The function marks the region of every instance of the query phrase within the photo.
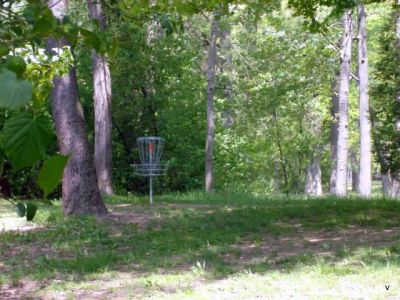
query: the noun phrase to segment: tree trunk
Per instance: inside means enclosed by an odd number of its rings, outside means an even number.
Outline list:
[[[276,192],[280,191],[280,182],[279,169],[279,165],[277,161],[275,161],[274,166],[274,170],[273,187],[273,191]]]
[[[277,117],[276,111],[273,111],[273,117],[275,124],[276,133],[277,139],[277,143],[279,155],[279,160],[281,164],[282,172],[284,177],[285,189],[286,194],[288,194],[289,189],[288,174],[286,168],[286,164],[281,143],[282,139],[278,122]]]
[[[53,80],[53,88],[51,96],[52,113],[61,154],[70,156],[68,163],[64,170],[62,185],[62,205],[63,209],[66,214],[94,214],[99,215],[106,214],[107,210],[99,191],[97,183],[97,178],[92,155],[91,154],[87,137],[82,108],[79,101],[77,81],[75,68],[73,67],[67,74],[60,76],[55,76]],[[48,5],[55,17],[61,20],[66,15],[68,7],[68,0],[49,0]],[[54,53],[54,49],[60,49],[65,46],[71,46],[64,38],[57,39],[51,38],[47,44],[48,51]]]
[[[307,169],[306,179],[305,192],[306,194],[316,196],[320,196],[322,195],[322,191],[321,174],[320,159],[316,157],[315,156]]]
[[[111,78],[110,71],[107,59],[105,55],[101,55],[93,52],[92,57],[93,82],[94,94],[94,98],[95,134],[95,166],[98,178],[98,183],[99,189],[102,194],[113,195],[112,180],[112,142],[111,144],[112,134],[111,107],[112,92],[111,89]],[[98,21],[100,30],[103,31],[106,29],[106,22],[102,7],[100,0],[87,0],[88,9],[90,18]]]
[[[356,154],[353,151],[351,154],[351,172],[352,186],[352,190],[353,192],[357,192],[359,190],[360,176],[360,168]]]
[[[213,159],[214,136],[215,134],[214,107],[213,109],[214,95],[215,77],[216,55],[216,43],[218,31],[218,22],[215,16],[213,16],[211,27],[211,34],[209,43],[208,54],[208,60],[207,77],[208,81],[207,94],[207,126],[206,147],[205,151],[206,156],[205,161],[205,189],[207,193],[212,193],[214,189]]]
[[[330,137],[331,157],[331,162],[330,185],[330,194],[336,194],[336,189],[337,167],[337,153],[338,131],[338,126],[339,118],[338,120],[339,106],[339,95],[338,97],[339,89],[339,74],[336,74],[332,85],[332,103],[331,110],[332,120]]]
[[[363,4],[359,4],[358,7],[358,71],[359,81],[359,107],[360,129],[360,161],[359,184],[359,192],[360,196],[369,198],[371,195],[371,184],[372,180],[371,176],[372,155],[371,150],[371,127],[369,107],[368,86],[368,67],[367,44],[366,14]]]
[[[337,169],[336,192],[336,196],[343,197],[347,195],[347,175],[348,153],[348,102],[350,79],[351,58],[352,38],[353,40],[352,31],[352,14],[351,9],[345,12],[343,19],[343,24],[344,28],[343,33],[343,37],[341,45],[341,63],[340,70],[339,93],[339,117],[338,132],[337,155]]]
[[[396,20],[395,18],[396,25],[395,23],[396,29],[396,36],[397,56],[399,62],[400,60],[400,0],[397,0],[396,7]],[[397,118],[396,121],[395,127],[398,132],[400,132],[400,118]],[[400,104],[400,86],[399,85],[397,92],[396,99]]]
[[[220,43],[221,47],[220,47],[223,52],[223,56],[222,54],[221,61],[220,72],[225,75],[226,79],[224,90],[224,96],[228,103],[231,104],[233,96],[233,86],[231,78],[232,78],[232,59],[231,48],[230,33],[230,29],[226,29],[221,31],[221,39]],[[227,108],[223,111],[222,116],[225,120],[224,125],[225,128],[230,128],[233,124],[235,120],[231,108]]]
[[[384,196],[388,198],[392,198],[393,199],[398,197],[400,193],[400,183],[398,179],[391,175],[390,171],[387,172],[383,173],[382,174],[382,187]]]

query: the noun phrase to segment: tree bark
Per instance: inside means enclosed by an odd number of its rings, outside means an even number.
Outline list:
[[[343,18],[343,27],[344,25],[343,36],[341,46],[341,61],[340,70],[339,93],[339,117],[338,132],[337,155],[337,169],[336,192],[336,196],[343,197],[347,195],[347,175],[348,153],[348,102],[350,79],[351,58],[352,38],[353,40],[352,31],[352,10],[345,11]]]
[[[338,120],[339,106],[339,95],[338,97],[339,89],[339,74],[336,74],[332,86],[332,103],[331,110],[332,120],[330,137],[331,159],[330,187],[330,194],[336,194],[336,189],[337,167],[337,153],[338,131],[338,126],[339,118]]]
[[[224,96],[228,103],[231,104],[233,96],[233,86],[231,78],[232,76],[232,59],[231,48],[230,33],[230,29],[226,29],[221,31],[220,36],[221,36],[220,47],[223,52],[223,56],[221,58],[221,63],[220,70],[221,74],[225,74],[226,78],[224,89]],[[229,128],[233,125],[235,120],[231,109],[227,108],[223,111],[222,115],[225,120],[224,125],[225,128]]]
[[[400,193],[400,181],[388,171],[389,172],[382,173],[382,187],[384,196],[388,198],[394,199],[398,197]]]
[[[112,92],[111,87],[111,77],[108,62],[106,56],[98,54],[93,51],[92,56],[93,83],[94,93],[95,138],[95,157],[94,157],[96,172],[97,172],[99,189],[102,194],[113,195],[112,178],[112,132],[111,109]],[[92,20],[97,20],[101,31],[106,30],[106,20],[102,8],[101,0],[87,0],[89,16]]]
[[[207,92],[207,131],[205,153],[206,154],[205,161],[205,189],[207,193],[212,193],[214,189],[213,159],[214,138],[215,134],[214,107],[214,96],[215,78],[216,56],[217,53],[216,48],[216,43],[218,31],[218,22],[215,16],[213,16],[211,27],[211,34],[209,44],[208,53],[207,76],[208,83]]]
[[[351,169],[352,187],[352,191],[355,192],[359,191],[360,175],[360,169],[359,162],[357,158],[356,153],[352,152],[351,155]]]
[[[369,106],[368,85],[368,67],[367,44],[367,37],[366,16],[365,9],[363,4],[358,4],[358,66],[359,88],[359,107],[360,129],[360,161],[359,182],[358,189],[360,196],[369,198],[371,195],[371,184],[372,180],[371,169],[372,162],[371,143],[371,127]]]
[[[320,160],[318,157],[314,157],[311,162],[307,169],[306,179],[305,192],[306,194],[316,196],[321,196],[322,194],[321,170],[320,164]]]
[[[51,95],[51,99],[52,113],[56,131],[58,143],[61,154],[71,156],[64,170],[62,185],[62,205],[63,209],[66,214],[90,214],[101,215],[107,213],[107,209],[101,197],[97,183],[97,178],[92,155],[91,154],[87,137],[82,108],[79,101],[78,90],[76,75],[76,71],[73,66],[67,74],[60,76],[55,76],[53,80],[53,89]],[[55,17],[61,20],[66,15],[68,7],[68,0],[49,0],[48,5]],[[53,52],[65,46],[71,46],[64,38],[57,39],[52,38],[48,40],[47,47],[49,52]]]
[[[395,27],[396,27],[396,38],[397,56],[399,62],[400,60],[400,0],[397,0],[396,7]],[[397,118],[396,121],[395,127],[398,132],[400,132],[400,118]],[[400,86],[399,85],[397,92],[396,99],[400,104]]]

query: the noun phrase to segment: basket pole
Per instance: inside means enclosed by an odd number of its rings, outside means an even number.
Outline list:
[[[151,175],[149,178],[150,185],[149,183],[149,189],[150,201],[150,205],[153,205],[153,178]]]

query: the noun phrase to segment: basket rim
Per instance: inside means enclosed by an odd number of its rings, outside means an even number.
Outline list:
[[[145,136],[143,137],[139,137],[138,136],[137,141],[164,141],[165,143],[165,139],[161,137],[153,136]]]

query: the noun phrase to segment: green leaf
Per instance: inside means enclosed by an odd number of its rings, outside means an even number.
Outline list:
[[[2,69],[0,73],[0,108],[15,109],[22,107],[28,103],[32,96],[32,86],[30,82],[25,80],[19,80],[14,72],[6,69]]]
[[[4,56],[10,53],[10,49],[9,46],[5,45],[6,44],[1,44],[0,47],[0,57]]]
[[[38,184],[44,192],[46,197],[51,192],[58,186],[63,175],[63,171],[65,166],[68,162],[69,156],[55,155],[47,160],[43,165],[40,171],[37,182]]]
[[[3,128],[2,141],[4,150],[7,156],[16,169],[26,167],[31,165],[36,161],[44,158],[46,146],[50,143],[54,135],[52,125],[50,120],[46,115],[34,116],[27,113],[20,113],[7,121]]]
[[[102,47],[102,42],[100,37],[97,33],[84,29],[81,28],[80,31],[81,34],[84,39],[86,47],[87,46],[93,48],[96,52],[100,52]]]
[[[6,68],[17,74],[19,76],[21,76],[25,71],[27,66],[23,58],[19,56],[14,56],[8,55],[5,64]]]
[[[16,205],[16,211],[19,217],[24,217],[26,212],[26,207],[24,203],[22,202],[18,202]]]
[[[33,28],[34,33],[40,35],[38,36],[43,36],[50,35],[52,32],[56,27],[57,26],[55,17],[51,13],[50,9],[45,8],[41,15],[36,18]]]
[[[27,202],[26,205],[26,215],[27,221],[29,221],[33,220],[33,219],[35,215],[37,210],[37,206],[34,204],[30,202]]]

